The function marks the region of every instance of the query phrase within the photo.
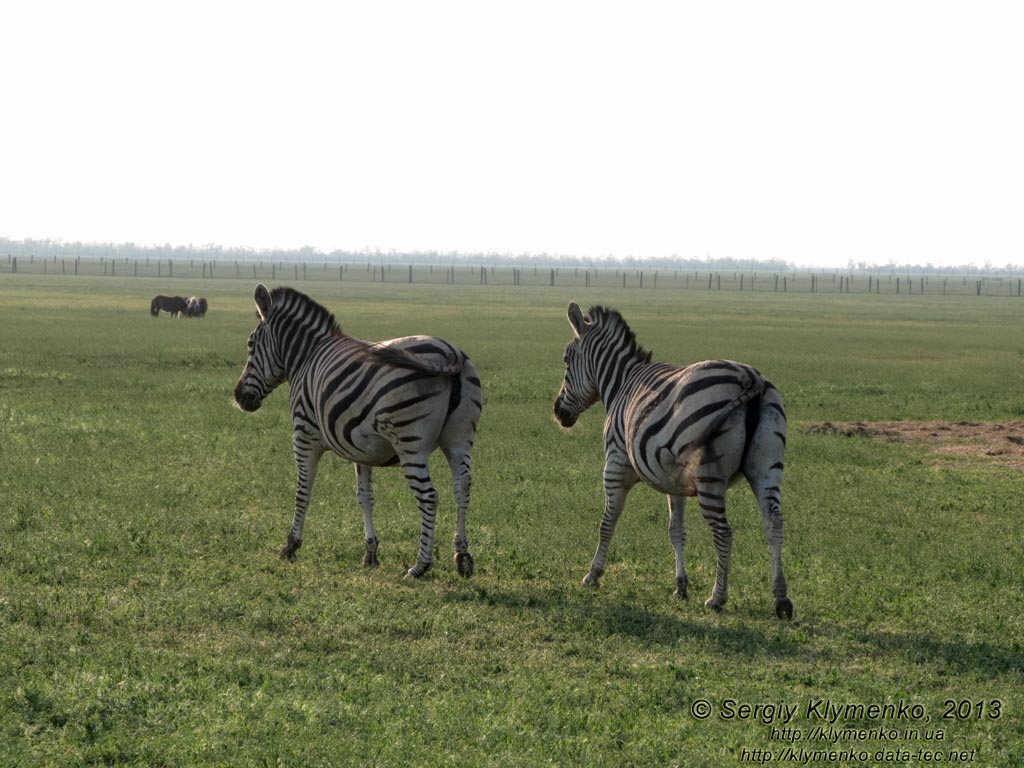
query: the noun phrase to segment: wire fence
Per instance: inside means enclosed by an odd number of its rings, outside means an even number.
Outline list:
[[[331,262],[268,261],[131,258],[69,258],[8,255],[0,260],[0,274],[15,274],[264,281],[279,282],[341,281],[446,285],[545,286],[655,290],[740,291],[795,293],[921,295],[925,294],[1021,297],[1024,277],[972,275],[914,274],[895,272],[849,272],[838,270],[749,271],[731,270],[606,268],[578,267],[520,267],[508,265],[443,265]]]

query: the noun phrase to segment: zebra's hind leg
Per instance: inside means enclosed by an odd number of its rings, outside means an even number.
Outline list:
[[[323,450],[318,443],[311,441],[308,434],[302,430],[296,429],[294,436],[294,453],[297,469],[297,479],[295,499],[295,511],[292,528],[285,543],[279,551],[280,557],[291,562],[297,561],[296,553],[302,544],[304,521],[310,498],[312,487],[316,476],[318,464]]]
[[[421,531],[420,544],[415,564],[407,571],[406,577],[419,578],[432,566],[436,514],[438,495],[429,474],[428,456],[418,454],[404,459],[401,464],[405,479],[417,502],[421,515]]]
[[[729,568],[731,555],[732,532],[726,517],[725,501],[726,483],[718,478],[697,479],[697,498],[704,518],[711,530],[717,556],[717,564],[715,584],[712,594],[705,602],[705,607],[719,612],[727,601]]]
[[[787,586],[782,567],[783,524],[780,503],[780,486],[781,476],[776,482],[758,487],[751,483],[761,511],[764,528],[770,552],[772,575],[772,589],[775,600],[775,612],[779,619],[791,620],[793,616],[793,605],[787,594]],[[781,464],[779,468],[779,475],[781,475]]]
[[[454,558],[457,570],[460,575],[467,578],[473,575],[474,561],[468,550],[469,541],[466,529],[466,520],[471,488],[471,476],[470,472],[471,458],[468,450],[445,450],[445,454],[452,472],[454,489],[454,494],[457,510],[456,530],[453,541],[454,553]]]
[[[676,584],[675,595],[684,600],[688,598],[688,580],[685,567],[684,552],[686,536],[685,532],[684,513],[686,497],[669,495],[668,499],[669,505],[669,538],[675,552],[676,575],[675,580]]]
[[[365,541],[365,550],[363,560],[364,567],[373,568],[380,566],[377,556],[379,542],[376,535],[373,518],[374,499],[372,481],[372,467],[368,465],[356,464],[357,490],[358,502],[363,514]]]

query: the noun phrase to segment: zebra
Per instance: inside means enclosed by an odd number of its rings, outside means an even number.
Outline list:
[[[454,544],[457,572],[466,578],[474,569],[465,525],[471,485],[471,453],[482,408],[481,383],[474,365],[462,351],[443,340],[426,336],[407,336],[373,344],[344,335],[331,312],[301,292],[282,286],[271,291],[260,283],[253,294],[260,322],[247,338],[248,359],[233,393],[236,405],[247,413],[257,411],[266,396],[286,379],[289,383],[297,479],[293,525],[279,555],[293,563],[303,539],[303,526],[319,460],[326,450],[355,463],[358,501],[363,514],[365,535],[364,567],[377,567],[378,541],[373,521],[372,467],[400,465],[421,514],[421,535],[416,562],[405,576],[421,577],[432,565],[435,515],[438,499],[428,468],[428,455],[439,446],[452,469],[457,516]]]
[[[747,478],[760,508],[770,552],[775,611],[779,619],[792,619],[793,610],[782,569],[782,522],[780,492],[786,436],[786,421],[781,396],[774,386],[753,367],[728,360],[703,361],[684,367],[651,361],[652,354],[641,346],[619,312],[599,305],[591,308],[585,316],[576,302],[570,302],[567,315],[575,336],[564,351],[565,378],[554,402],[554,415],[564,429],[573,426],[583,411],[599,400],[606,406],[604,437],[606,460],[603,477],[605,501],[597,551],[583,585],[596,588],[604,571],[609,545],[630,489],[641,480],[669,497],[669,538],[675,552],[677,596],[687,599],[688,581],[684,561],[684,508],[687,496],[696,496],[703,516],[711,530],[717,554],[717,568],[714,589],[704,606],[719,612],[726,602],[732,533],[726,517],[726,490],[741,474]]]

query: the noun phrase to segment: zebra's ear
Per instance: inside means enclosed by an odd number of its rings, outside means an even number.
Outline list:
[[[582,312],[578,304],[574,301],[570,301],[567,314],[569,321],[575,332],[576,336],[580,336],[584,330],[585,320]]]
[[[254,294],[254,300],[261,320],[265,321],[271,310],[273,302],[269,291],[266,286],[261,283],[257,285]]]

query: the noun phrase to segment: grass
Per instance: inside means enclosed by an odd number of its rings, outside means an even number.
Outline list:
[[[973,765],[1005,766],[1023,761],[1024,650],[1021,474],[979,460],[938,463],[922,448],[805,431],[825,419],[1022,419],[1023,302],[1010,298],[775,294],[371,284],[310,284],[310,292],[335,312],[347,333],[371,339],[423,332],[447,337],[467,350],[482,373],[486,404],[476,447],[469,529],[477,572],[469,582],[456,577],[450,552],[454,513],[443,459],[431,465],[441,493],[438,561],[427,578],[411,584],[400,577],[415,555],[419,525],[413,503],[397,472],[376,472],[382,568],[361,569],[362,529],[351,468],[332,456],[322,463],[297,564],[275,557],[290,525],[294,479],[286,391],[278,392],[252,417],[229,405],[254,319],[250,282],[17,275],[0,276],[0,764],[27,766],[742,765],[789,746],[764,710],[742,719],[728,702],[797,706],[795,748],[849,750],[843,764],[920,764],[920,750],[974,752]],[[599,592],[579,587],[594,550],[601,505],[601,408],[586,415],[571,433],[558,429],[550,415],[569,329],[563,313],[569,299],[618,307],[656,358],[680,362],[721,356],[753,363],[776,383],[786,400],[791,434],[782,500],[787,529],[784,560],[797,618],[782,624],[772,614],[767,551],[753,498],[738,486],[728,496],[735,537],[730,602],[720,616],[701,608],[714,579],[714,553],[706,528],[691,508],[687,552],[692,600],[675,602],[665,500],[647,488],[631,494]],[[834,727],[897,730],[895,741],[873,736],[833,743],[810,736],[822,698],[836,704],[920,704],[928,720],[847,711]],[[156,293],[200,293],[211,301],[205,320],[149,318],[148,299]],[[966,718],[943,718],[948,701],[970,703]],[[706,721],[692,714],[702,699],[714,709]],[[906,758],[877,756],[882,749],[909,751]]]

